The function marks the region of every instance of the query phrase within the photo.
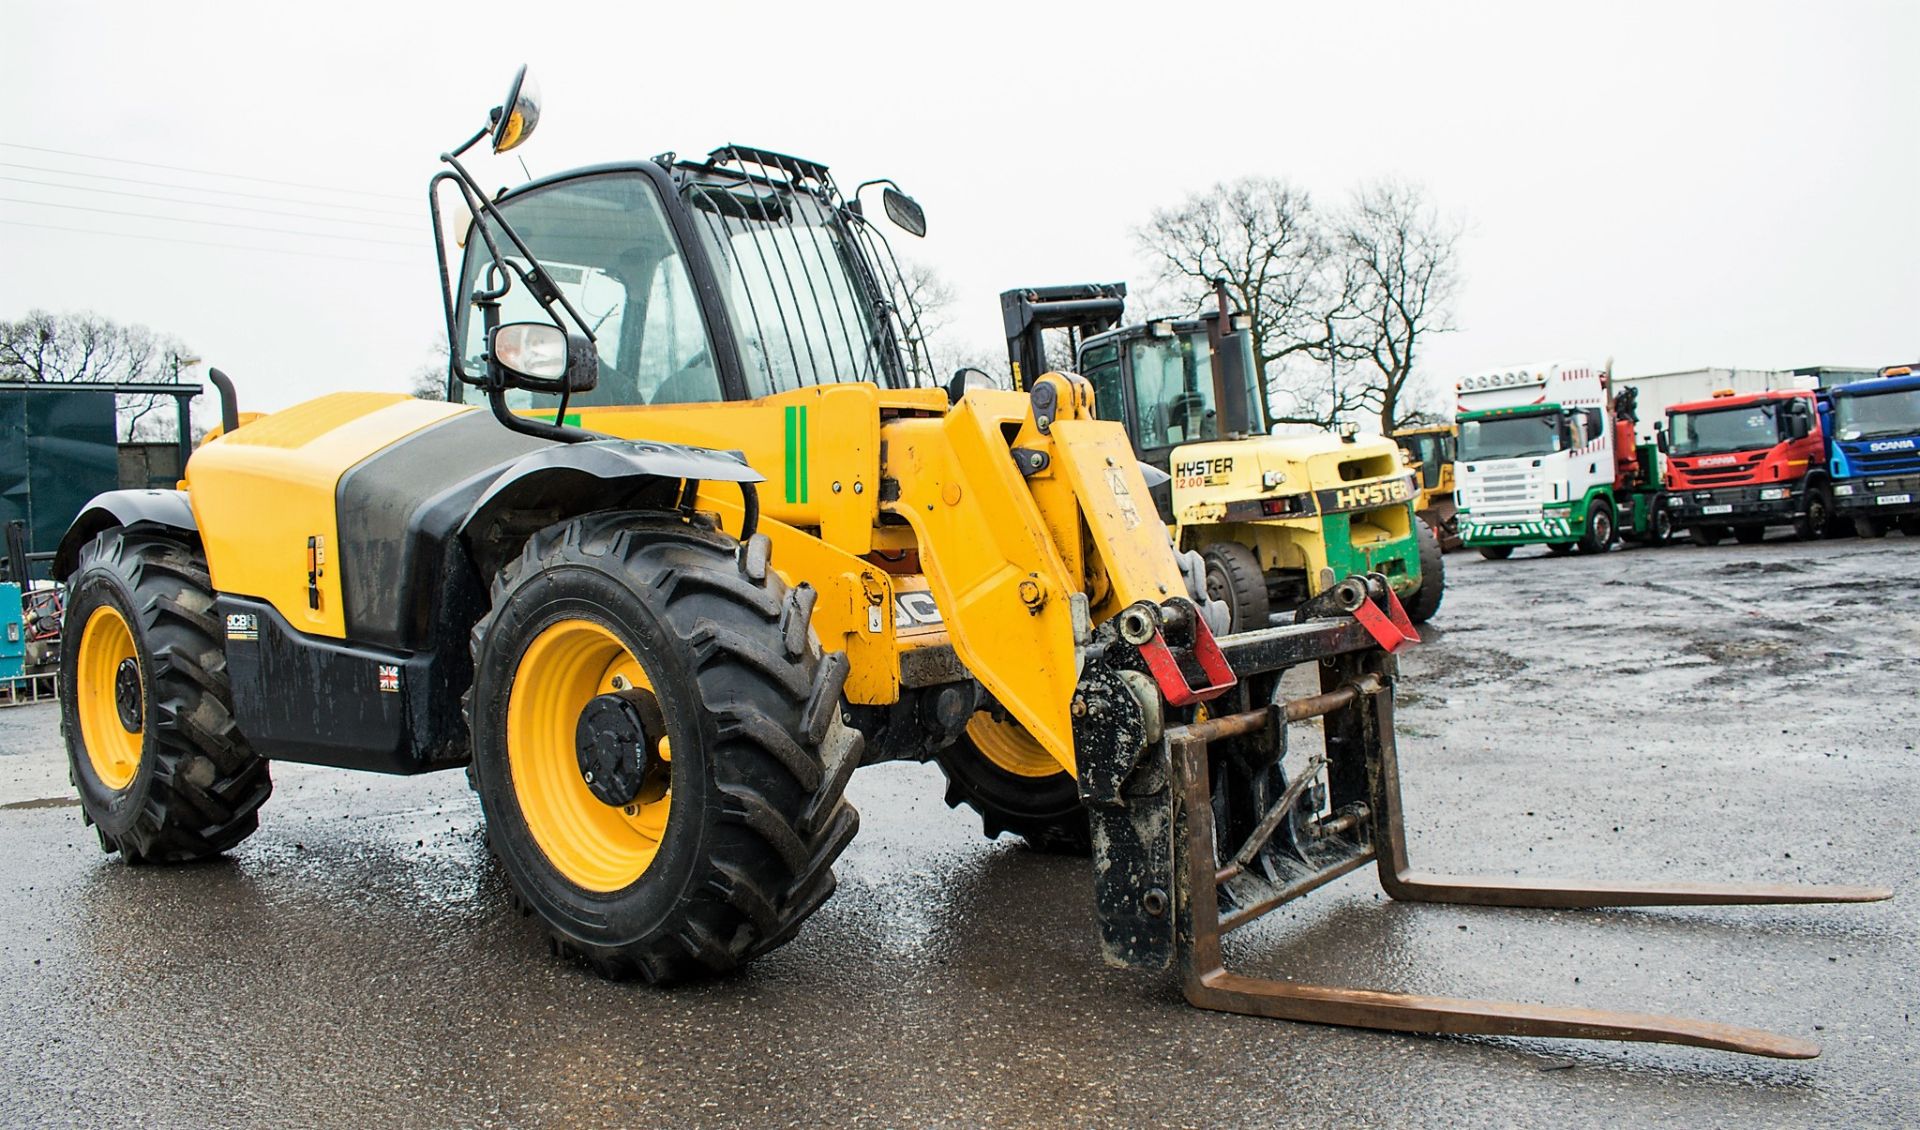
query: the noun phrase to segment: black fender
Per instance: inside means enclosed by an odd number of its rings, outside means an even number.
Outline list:
[[[102,531],[119,526],[131,527],[139,525],[157,526],[198,538],[197,522],[184,490],[111,490],[96,496],[83,509],[63,536],[55,554],[52,577],[63,581],[75,570],[80,549]]]
[[[675,504],[681,483],[686,480],[736,482],[747,488],[764,480],[764,476],[747,464],[742,453],[645,440],[602,440],[546,447],[523,456],[505,467],[482,493],[458,528],[480,561],[499,560],[502,554],[486,551],[491,544],[505,551],[501,536],[514,530],[513,514],[539,515],[541,526],[588,512],[631,506],[666,509]]]

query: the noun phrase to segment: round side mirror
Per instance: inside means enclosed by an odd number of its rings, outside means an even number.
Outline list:
[[[524,64],[516,71],[506,98],[497,110],[492,138],[492,151],[497,154],[511,150],[526,141],[537,124],[540,114],[540,97],[537,86],[528,75],[527,68]]]
[[[974,389],[991,389],[999,387],[991,376],[978,368],[966,367],[956,371],[948,383],[947,390],[950,404],[958,404],[968,391]]]

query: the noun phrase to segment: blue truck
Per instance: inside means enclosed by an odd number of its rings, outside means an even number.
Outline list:
[[[1860,537],[1879,537],[1896,527],[1909,536],[1920,536],[1920,370],[1920,363],[1887,367],[1876,377],[1830,388],[1832,423],[1829,456],[1836,516],[1850,519]]]

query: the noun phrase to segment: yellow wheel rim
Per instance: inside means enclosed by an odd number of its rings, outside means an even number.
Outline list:
[[[586,785],[578,760],[575,736],[581,713],[595,696],[630,687],[652,690],[652,684],[631,652],[605,627],[592,621],[571,618],[546,627],[527,647],[518,663],[509,694],[506,729],[508,760],[515,798],[532,837],[553,867],[581,889],[604,893],[624,889],[638,879],[654,860],[666,828],[670,799],[667,782],[648,781],[634,803],[623,808],[604,804]],[[659,756],[670,760],[669,742],[659,739]]]
[[[1065,771],[1018,722],[997,720],[989,713],[983,711],[974,714],[967,724],[967,733],[976,748],[993,764],[1004,771],[1021,777],[1042,778],[1059,774]]]
[[[82,742],[95,775],[107,788],[116,791],[126,788],[138,772],[144,741],[145,683],[128,623],[114,607],[104,604],[92,611],[82,629],[76,664],[77,713]]]

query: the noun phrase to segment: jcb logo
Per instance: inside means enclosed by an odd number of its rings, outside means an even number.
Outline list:
[[[931,594],[926,592],[911,591],[896,593],[894,597],[895,614],[894,618],[896,631],[905,631],[918,628],[934,628],[942,626],[943,618]]]

